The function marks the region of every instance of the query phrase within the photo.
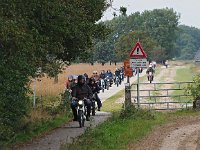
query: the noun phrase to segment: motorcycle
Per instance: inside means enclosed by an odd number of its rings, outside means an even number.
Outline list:
[[[123,72],[120,72],[120,77],[123,82],[124,80],[124,76]]]
[[[109,90],[110,84],[110,78],[107,76],[105,80],[106,82],[106,89]]]
[[[104,79],[101,79],[100,82],[100,87],[102,91],[103,93],[105,88],[105,83]]]
[[[96,96],[97,93],[94,93],[92,98],[91,101],[92,105],[91,106],[91,110],[93,117],[95,115],[97,107],[96,101],[97,97],[96,99],[97,94]]]
[[[150,82],[151,84],[153,80],[153,73],[151,72],[149,72],[148,78]]]
[[[120,83],[120,80],[118,76],[116,76],[115,83],[117,86],[118,87]]]
[[[80,128],[84,127],[84,125],[86,118],[86,111],[87,113],[86,109],[87,109],[85,106],[85,99],[81,100],[78,100],[77,113],[77,119],[79,123]]]

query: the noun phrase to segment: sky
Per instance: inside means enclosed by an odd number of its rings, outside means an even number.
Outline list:
[[[143,12],[144,10],[148,10],[159,9],[169,7],[167,8],[172,8],[178,13],[180,13],[180,18],[179,20],[180,24],[186,24],[184,25],[195,27],[200,29],[200,0],[114,0],[113,2],[113,8],[111,8],[108,8],[104,14],[104,15],[101,20],[103,21],[107,20],[111,20],[113,17],[113,12],[115,12],[119,15],[119,11],[114,11],[116,10],[112,9],[115,8],[119,9],[121,5],[122,6],[127,8],[127,15],[129,15],[135,12],[140,11],[138,12]]]

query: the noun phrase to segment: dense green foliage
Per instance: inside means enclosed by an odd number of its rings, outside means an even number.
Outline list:
[[[116,17],[110,21],[106,21],[105,23],[111,30],[111,32],[104,41],[99,40],[95,42],[96,44],[94,48],[95,51],[94,56],[94,60],[103,60],[106,62],[110,60],[113,61],[119,60],[118,61],[124,60],[129,54],[135,44],[139,39],[149,59],[153,59],[159,61],[166,59],[178,58],[181,59],[193,59],[197,51],[200,47],[200,30],[196,28],[178,24],[180,16],[172,9],[165,8],[167,9],[157,9],[150,11],[145,11],[142,13],[136,12],[128,16],[122,15]],[[150,43],[153,41],[154,45]],[[144,38],[146,41],[144,42]]]
[[[64,1],[56,0],[51,1],[47,0],[30,1],[28,0],[8,0],[4,1],[1,1],[0,6],[1,10],[0,15],[0,95],[0,147],[3,141],[6,141],[15,134],[20,127],[19,127],[23,118],[27,114],[29,103],[28,93],[29,91],[28,84],[30,77],[34,77],[38,67],[42,67],[42,71],[48,73],[53,76],[60,72],[60,64],[64,61],[68,63],[77,57],[86,54],[87,50],[91,45],[94,38],[104,36],[104,30],[105,26],[101,23],[97,24],[96,22],[101,18],[103,12],[107,6],[105,0],[62,0]],[[53,68],[56,72],[51,72]]]
[[[194,58],[197,51],[200,47],[200,30],[194,27],[189,27],[184,25],[180,25],[179,28],[179,35],[176,42],[176,47],[177,57],[181,59],[187,59],[189,60]]]
[[[108,53],[107,57],[104,58],[106,62],[109,58],[111,60],[114,58],[120,61],[126,59],[132,49],[137,41],[140,40],[144,49],[147,54],[149,59],[162,60],[174,57],[176,53],[175,52],[175,43],[177,36],[179,15],[172,9],[165,8],[167,9],[156,9],[152,11],[146,11],[142,13],[136,12],[129,16],[122,15],[113,19],[113,20],[105,22],[106,24],[112,31],[107,37],[106,41],[100,42],[97,43],[95,48],[96,54],[102,58],[103,51],[107,51]]]
[[[194,100],[200,100],[200,75],[196,75],[193,79],[194,84],[192,84],[189,86],[188,87],[188,91],[190,91],[191,95],[192,93],[193,99]]]

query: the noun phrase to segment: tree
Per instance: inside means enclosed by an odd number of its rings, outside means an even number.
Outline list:
[[[178,25],[178,21],[180,17],[173,9],[166,8],[164,9],[155,9],[152,11],[144,11],[144,13],[142,13],[143,27],[143,28],[148,34],[149,35],[158,42],[158,43],[165,51],[166,58],[170,58],[174,57],[175,53],[173,52],[176,51],[174,46],[177,38]]]
[[[176,47],[177,51],[176,56],[181,59],[193,59],[197,51],[200,47],[200,42],[199,44],[200,38],[200,30],[196,28],[183,25],[180,25],[179,28],[179,32],[178,37],[176,41]]]
[[[120,43],[120,40],[125,39],[121,38],[127,36],[132,32],[143,31],[147,37],[151,38],[156,44],[156,47],[150,47],[154,49],[148,50],[152,52],[147,55],[152,58],[157,60],[173,58],[177,53],[177,47],[175,43],[178,36],[178,22],[179,16],[173,9],[169,9],[168,8],[164,9],[156,9],[152,11],[146,11],[140,15],[139,11],[134,13],[129,16],[120,15],[119,17],[115,17],[113,20],[105,22],[106,26],[108,26],[111,30],[112,31],[107,37],[106,43],[109,44],[109,48],[105,49],[109,53],[113,52],[114,56],[116,51],[117,52],[120,59],[124,58],[124,54],[120,55],[119,54],[116,50],[116,49],[120,51],[119,52],[123,51],[116,48],[114,48],[118,45],[115,43]],[[155,57],[158,56],[153,54],[155,54],[160,54],[161,57]],[[95,47],[96,51],[100,50]],[[125,43],[128,44],[130,47],[130,43]],[[99,43],[96,44],[99,45]]]
[[[121,37],[118,41],[115,46],[116,47],[115,50],[116,53],[118,58],[122,61],[129,58],[129,55],[136,42],[139,40],[145,52],[147,53],[148,59],[154,59],[154,57],[152,53],[152,51],[157,45],[156,41],[155,41],[150,37],[148,35],[141,31],[133,31],[135,32],[130,32],[130,33]]]
[[[2,1],[0,4],[1,9],[0,14],[0,60],[0,120],[0,141],[5,141],[9,139],[17,132],[28,109],[29,99],[28,95],[29,89],[27,83],[29,82],[30,78],[35,76],[35,72],[39,66],[47,73],[52,74],[50,67],[56,69],[53,73],[55,75],[56,70],[60,70],[60,66],[54,61],[50,63],[47,56],[55,56],[58,61],[70,62],[79,56],[86,54],[88,48],[92,46],[92,39],[104,35],[98,34],[98,30],[105,29],[104,25],[96,23],[101,17],[103,12],[107,6],[106,0],[100,0],[96,1],[92,0],[66,0],[62,1],[58,0],[51,1],[45,0],[30,1],[26,0],[11,0],[7,1]],[[56,67],[51,66],[56,64]]]

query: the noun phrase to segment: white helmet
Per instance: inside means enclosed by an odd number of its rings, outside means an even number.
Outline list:
[[[150,63],[149,67],[151,68],[152,66]]]

